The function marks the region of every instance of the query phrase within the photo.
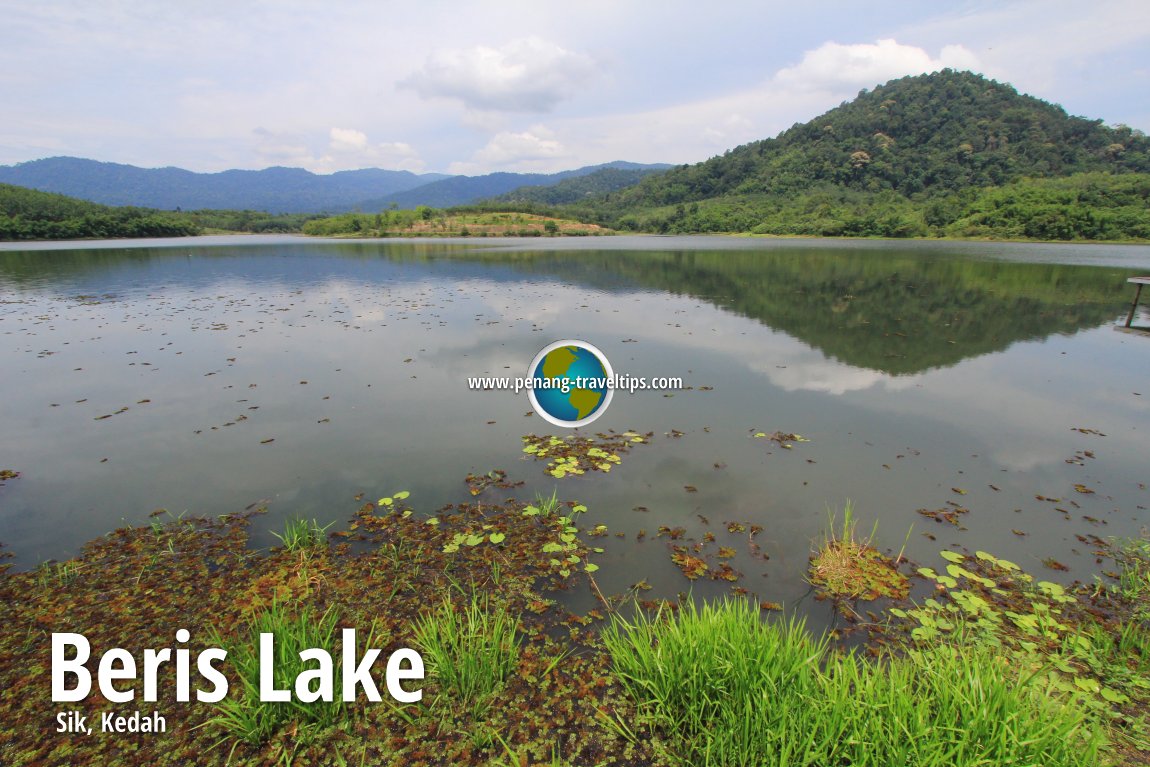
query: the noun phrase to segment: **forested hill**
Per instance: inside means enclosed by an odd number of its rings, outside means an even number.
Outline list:
[[[555,184],[546,186],[522,186],[504,194],[491,198],[491,203],[535,203],[543,205],[560,205],[580,202],[590,195],[614,192],[634,185],[647,176],[664,172],[672,166],[646,166],[629,168],[615,167],[604,167],[589,174],[567,178]]]
[[[144,208],[130,207],[111,207],[50,193],[0,183],[0,240],[31,240],[54,239],[160,237],[187,236],[199,233],[200,228],[190,216]]]
[[[623,190],[587,200],[584,211],[610,226],[664,231],[777,230],[773,223],[786,218],[780,230],[814,234],[879,233],[835,228],[862,211],[882,216],[893,210],[903,221],[905,234],[936,234],[968,213],[964,206],[972,190],[1095,171],[1111,174],[1150,172],[1150,139],[1126,126],[1106,127],[1101,121],[1069,116],[1061,107],[1017,92],[1013,87],[967,72],[944,71],[890,81],[806,123],[796,125],[774,138],[743,145],[702,163],[678,167]],[[798,201],[832,209],[823,221],[830,231],[822,231],[794,208]],[[927,202],[949,199],[953,209],[932,223],[926,217]]]
[[[1068,116],[1061,107],[1018,93],[1011,87],[971,73],[946,71],[891,81],[804,124],[796,125],[775,138],[743,145],[700,164],[681,167],[648,181],[617,199],[669,205],[734,193],[801,191],[822,182],[868,191],[891,189],[906,195],[955,191],[964,187],[1000,185],[1024,177],[1049,177],[1094,170],[1150,172],[1150,141],[1130,130],[1105,127],[1101,121]]]
[[[620,171],[631,184],[637,182],[643,173],[662,171],[672,166],[656,164],[640,164],[623,161],[612,162],[549,174],[497,172],[478,176],[454,176],[382,198],[361,201],[359,208],[365,211],[373,211],[395,206],[404,209],[412,209],[420,206],[443,207],[470,205],[481,200],[521,191],[530,196],[529,190],[538,190],[592,176],[599,178],[604,171]]]

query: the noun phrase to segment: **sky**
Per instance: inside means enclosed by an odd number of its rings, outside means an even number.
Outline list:
[[[694,163],[808,120],[889,79],[947,68],[975,71],[1062,106],[1070,113],[1150,131],[1150,7],[1145,0],[1029,0],[990,2],[718,0],[710,3],[676,0],[480,1],[212,0],[0,0],[0,165],[62,155],[151,167],[176,166],[199,172],[286,166],[324,173],[368,167],[472,175],[498,171],[551,172],[611,161]]]

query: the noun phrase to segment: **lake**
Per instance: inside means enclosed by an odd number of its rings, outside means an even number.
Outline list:
[[[179,515],[218,515],[266,505],[254,524],[253,543],[270,547],[287,517],[303,516],[340,529],[365,500],[407,489],[420,512],[473,500],[464,476],[502,470],[522,487],[486,489],[478,501],[556,494],[587,505],[580,526],[606,525],[598,583],[616,593],[644,579],[662,596],[692,588],[671,560],[667,529],[682,528],[677,545],[713,536],[750,591],[767,601],[804,605],[807,556],[848,498],[865,533],[876,523],[875,544],[935,567],[944,546],[986,549],[1046,578],[1090,580],[1098,570],[1092,536],[1134,535],[1150,523],[1150,337],[1118,332],[1134,292],[1125,278],[1150,272],[1150,247],[681,237],[340,241],[284,237],[217,237],[158,241],[0,245],[0,341],[3,430],[0,467],[22,473],[0,488],[0,538],[20,569],[75,556],[83,543],[123,524],[144,525],[158,508]],[[611,472],[555,479],[523,451],[525,434],[565,434],[533,414],[525,392],[469,390],[470,376],[522,376],[540,348],[563,338],[585,339],[605,352],[617,374],[683,377],[681,391],[618,393],[601,419],[576,433],[653,432],[650,444],[636,444]],[[694,594],[723,594],[730,582],[694,581]],[[755,434],[801,434],[788,448]],[[1056,573],[1042,563],[1050,558],[1070,569]],[[1150,325],[1145,307],[1134,324]]]

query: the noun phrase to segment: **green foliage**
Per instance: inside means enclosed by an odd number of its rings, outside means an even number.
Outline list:
[[[902,764],[950,766],[999,764],[1096,765],[1103,736],[1086,726],[1082,709],[1047,699],[1032,675],[1023,675],[987,648],[931,648],[873,662],[854,655],[829,654],[826,638],[813,639],[799,621],[763,624],[755,607],[741,600],[698,608],[686,601],[673,618],[638,616],[632,623],[617,619],[602,633],[618,678],[640,708],[639,728],[650,728],[668,738],[684,765],[755,765]]]
[[[620,194],[626,199],[640,198],[655,204],[674,204],[729,194],[796,192],[824,182],[865,191],[894,190],[904,195],[998,185],[1027,176],[1055,176],[1090,170],[1150,172],[1150,141],[1130,129],[1104,127],[1100,122],[1069,116],[1060,107],[1016,92],[1012,87],[970,73],[946,71],[894,80],[806,123],[795,126],[772,139],[744,145],[705,162],[679,168],[645,181],[631,193]]]
[[[271,633],[274,640],[274,682],[277,689],[293,689],[297,676],[306,671],[315,671],[312,663],[300,659],[300,652],[312,648],[323,649],[336,658],[335,637],[337,615],[331,608],[317,618],[307,607],[300,606],[294,616],[282,603],[275,603],[253,617],[243,638],[235,641],[214,631],[213,645],[227,650],[228,663],[235,671],[241,683],[239,695],[234,691],[213,706],[216,713],[207,724],[222,729],[231,739],[257,745],[266,741],[282,728],[294,722],[300,725],[295,738],[305,742],[320,730],[347,721],[351,709],[342,701],[342,689],[335,689],[332,701],[301,702],[294,694],[287,702],[264,702],[259,697],[261,660],[259,650],[260,634]]]
[[[688,600],[671,619],[639,613],[631,623],[617,617],[601,636],[612,658],[615,675],[639,706],[642,721],[669,735],[685,764],[802,764],[793,758],[809,745],[808,713],[819,688],[817,669],[827,650],[827,639],[813,640],[799,621],[763,624],[749,601],[733,601],[699,608]]]
[[[283,534],[272,532],[272,534],[282,542],[284,548],[291,552],[295,552],[322,547],[326,545],[326,538],[327,530],[335,523],[330,523],[325,526],[320,526],[317,520],[306,520],[298,518],[294,518],[286,521]]]
[[[948,550],[941,553],[947,563],[944,574],[923,566],[918,573],[937,584],[936,596],[925,600],[922,605],[908,610],[893,608],[889,611],[917,648],[937,648],[955,644],[992,650],[1020,669],[1030,670],[1046,688],[1050,696],[1080,707],[1094,725],[1108,729],[1115,740],[1134,744],[1141,749],[1150,746],[1144,722],[1140,722],[1130,703],[1150,699],[1150,640],[1137,610],[1120,587],[1113,590],[1120,608],[1107,626],[1097,603],[1081,589],[1070,589],[1049,581],[1037,581],[1014,563],[980,550],[972,556]]]
[[[446,210],[420,206],[414,210],[388,210],[373,214],[359,213],[347,213],[335,216],[311,219],[304,224],[302,230],[304,234],[320,236],[384,237],[407,237],[498,236],[521,237],[603,234],[594,227],[569,220],[546,218],[538,212],[523,212],[514,206],[471,206]]]
[[[199,226],[178,214],[143,208],[127,207],[116,208],[90,203],[60,195],[47,193],[0,183],[0,240],[31,240],[56,239],[169,237],[199,234]]]
[[[487,708],[491,699],[518,665],[520,642],[517,630],[518,618],[510,613],[505,605],[491,606],[488,597],[473,593],[469,602],[458,609],[447,599],[432,613],[421,618],[414,631],[416,645],[420,648],[431,676],[437,679],[444,697],[479,716]]]
[[[1024,179],[999,188],[984,189],[970,202],[951,206],[955,215],[946,215],[947,200],[937,202],[934,219],[937,229],[949,235],[1023,239],[1064,240],[1080,239],[1095,240],[1150,239],[1150,173],[1114,175],[1094,172],[1053,179]]]
[[[218,210],[207,209],[183,212],[182,216],[204,230],[227,232],[243,232],[259,234],[290,233],[300,232],[305,224],[315,218],[320,218],[319,214],[287,213],[275,214],[262,211],[244,210]]]
[[[990,648],[939,645],[875,663],[853,655],[834,658],[824,671],[824,698],[811,725],[822,739],[833,741],[832,752],[837,759],[819,760],[818,764],[986,765],[990,764],[1097,765],[1105,738],[1100,728],[1092,727],[1082,706],[1050,698],[1041,678],[1012,664]]]
[[[490,198],[484,202],[497,204],[501,203],[520,204],[528,203],[546,206],[563,205],[578,203],[588,196],[606,194],[630,187],[640,182],[645,177],[663,172],[662,169],[642,168],[613,168],[607,167],[589,174],[563,179],[557,183],[545,186],[522,186],[510,192]]]
[[[1125,606],[1127,611],[1137,620],[1150,620],[1150,538],[1143,536],[1138,538],[1120,539],[1114,543],[1115,556],[1119,569],[1117,576],[1117,583],[1109,587],[1109,591]]]

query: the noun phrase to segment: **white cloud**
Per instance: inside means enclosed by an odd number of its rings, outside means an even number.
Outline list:
[[[523,132],[504,131],[497,134],[481,149],[476,152],[469,162],[453,163],[449,172],[469,174],[490,172],[492,168],[506,170],[547,172],[555,163],[563,164],[559,161],[574,160],[561,142],[555,138],[555,134],[544,126],[536,125]]]
[[[534,36],[512,41],[500,48],[477,46],[468,49],[440,50],[429,55],[422,68],[399,85],[412,88],[425,98],[445,98],[457,100],[475,110],[538,113],[551,111],[558,103],[589,81],[595,73],[595,64],[589,56],[569,51],[552,42]]]
[[[368,142],[366,134],[358,130],[333,127],[330,131],[330,137],[331,141],[330,146],[333,151],[342,152],[352,151],[353,152],[362,152],[367,148]]]
[[[320,158],[321,164],[334,169],[352,169],[366,167],[377,167],[393,170],[408,170],[414,172],[423,172],[425,165],[418,152],[407,142],[383,142],[371,144],[366,134],[358,130],[333,127],[330,131],[330,141],[327,154]]]
[[[387,142],[371,143],[366,133],[357,129],[333,127],[328,131],[328,144],[320,151],[312,150],[306,138],[297,134],[280,134],[261,127],[253,131],[256,137],[256,151],[266,163],[302,167],[317,173],[327,173],[373,167],[391,170],[406,170],[417,173],[424,172],[425,164],[417,150],[405,142]]]
[[[876,43],[843,45],[832,41],[805,52],[799,64],[780,70],[775,76],[776,82],[789,88],[839,89],[849,87],[871,87],[902,76],[926,73],[946,68],[976,70],[979,65],[978,58],[962,45],[948,45],[942,48],[938,58],[932,58],[923,48],[901,44],[893,39],[880,39]]]

